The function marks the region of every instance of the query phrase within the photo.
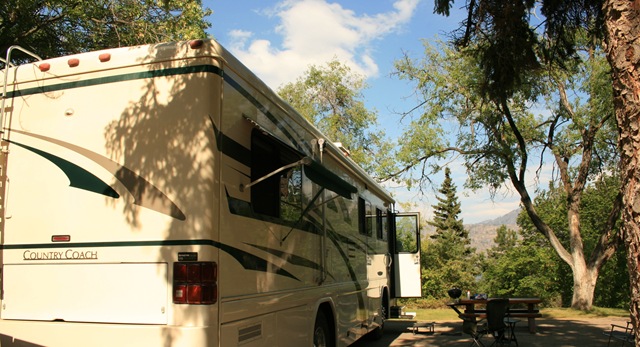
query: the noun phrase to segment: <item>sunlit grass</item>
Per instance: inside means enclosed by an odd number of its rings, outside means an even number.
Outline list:
[[[629,317],[629,311],[624,309],[607,308],[593,307],[593,309],[587,312],[573,309],[569,308],[545,308],[540,311],[544,317],[555,318],[579,318],[608,317],[612,316],[617,317]]]
[[[624,309],[606,308],[594,307],[591,311],[587,312],[568,308],[541,308],[540,313],[546,318],[583,318],[606,317],[629,317],[629,311]],[[405,312],[416,312],[415,320],[426,321],[453,321],[459,319],[454,311],[448,308],[426,309],[412,308],[409,306],[405,306]]]
[[[444,309],[413,309],[409,307],[405,307],[405,312],[416,312],[416,319],[423,321],[450,321],[458,319],[457,314],[453,310],[449,308]]]

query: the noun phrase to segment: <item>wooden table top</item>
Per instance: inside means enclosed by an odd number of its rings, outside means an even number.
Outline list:
[[[493,298],[485,299],[460,299],[453,302],[449,305],[467,305],[482,304],[486,304],[488,300],[494,299]],[[542,302],[541,298],[537,298],[531,297],[533,298],[508,298],[510,304],[538,304]]]

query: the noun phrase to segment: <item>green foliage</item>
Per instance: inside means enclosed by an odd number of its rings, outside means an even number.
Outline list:
[[[522,86],[531,83],[544,65],[565,67],[579,57],[580,42],[575,38],[580,35],[593,42],[603,36],[603,19],[602,2],[597,0],[554,0],[506,2],[489,0],[467,2],[467,17],[462,27],[455,32],[453,40],[457,46],[471,56],[477,57],[482,73],[479,82],[481,94],[492,99],[510,98],[519,93]],[[435,12],[447,16],[454,0],[437,0],[435,4]],[[544,19],[544,25],[539,25],[538,10]]]
[[[489,255],[484,264],[480,288],[491,296],[502,297],[540,297],[547,305],[556,301],[559,295],[557,266],[567,265],[560,262],[552,248],[546,247],[541,247],[533,240],[516,240],[516,232],[502,225],[496,238],[497,245],[487,251]],[[532,234],[533,239],[540,238],[538,234]]]
[[[295,82],[286,84],[277,91],[279,95],[334,142],[339,142],[350,151],[351,158],[359,164],[367,171],[372,173],[389,165],[391,157],[387,157],[391,150],[391,145],[385,138],[384,132],[377,128],[377,112],[366,109],[361,91],[366,88],[364,77],[352,72],[348,66],[335,59],[320,67],[312,66],[300,77]]]
[[[431,238],[436,238],[449,231],[459,237],[467,237],[468,233],[464,230],[463,221],[459,219],[459,215],[461,212],[461,205],[457,198],[456,191],[457,189],[451,178],[451,170],[446,166],[444,180],[438,191],[439,195],[437,196],[438,204],[434,206],[434,218],[429,224],[436,227],[436,234]]]
[[[517,242],[517,232],[508,228],[504,225],[501,225],[496,231],[496,237],[494,238],[494,242],[496,246],[491,253],[492,255],[501,254],[507,250],[509,250],[515,247]]]
[[[470,243],[468,232],[464,227],[463,220],[459,218],[461,211],[461,205],[457,197],[456,187],[450,176],[451,172],[448,166],[445,170],[445,177],[436,197],[438,203],[432,206],[434,209],[434,215],[433,220],[427,223],[437,228],[431,238],[435,240],[434,245],[434,249],[437,255],[440,259],[445,261],[462,259],[470,255],[474,251],[469,247]]]
[[[604,307],[619,308],[629,309],[630,295],[628,290],[629,286],[629,276],[627,264],[627,250],[621,247],[611,259],[606,263],[601,271],[599,280],[595,290],[594,300],[594,304]]]
[[[503,107],[492,100],[486,100],[480,90],[481,71],[476,58],[458,52],[442,42],[433,45],[425,41],[424,58],[412,59],[407,56],[395,63],[398,77],[414,83],[419,94],[422,114],[416,115],[403,136],[397,156],[401,167],[414,167],[423,162],[426,168],[412,172],[408,169],[399,173],[407,175],[420,174],[419,178],[407,177],[408,184],[421,182],[440,167],[434,163],[448,154],[462,154],[467,169],[471,174],[464,186],[473,189],[488,188],[493,192],[510,179],[509,171],[526,162],[527,156],[518,146],[517,138],[503,115]],[[542,92],[542,85],[547,79],[541,78],[538,82],[523,86],[520,92],[509,101],[509,110],[527,144],[534,146],[538,143],[546,141],[547,132],[540,125],[549,121],[541,116],[536,116],[527,110]]]
[[[434,219],[428,223],[436,227],[435,233],[428,239],[422,240],[422,274],[423,296],[436,299],[446,297],[448,288],[457,287],[467,290],[472,290],[475,286],[475,278],[478,274],[480,269],[476,266],[476,260],[473,256],[474,249],[469,246],[470,242],[468,231],[464,230],[463,222],[459,217],[461,210],[456,193],[456,188],[450,177],[450,169],[445,168],[445,178],[438,192],[438,204],[434,205]]]
[[[201,0],[72,0],[48,0],[44,1],[24,0],[4,0],[0,5],[0,52],[5,52],[10,45],[20,45],[35,52],[44,58],[114,47],[191,39],[206,38],[205,30],[211,25],[203,18],[211,14],[211,10],[202,8]]]
[[[487,257],[482,266],[481,290],[496,296],[537,296],[542,298],[546,305],[559,305],[566,306],[571,303],[573,287],[571,270],[567,264],[561,260],[545,238],[537,230],[526,213],[521,212],[518,218],[519,233],[502,226],[497,230],[496,245],[487,251]],[[585,251],[592,252],[596,246],[618,190],[619,181],[617,177],[603,174],[597,181],[587,187],[581,203],[581,213]],[[603,307],[626,308],[630,298],[627,290],[629,283],[625,251],[620,249],[601,270],[594,297],[594,305]],[[567,222],[566,193],[561,189],[551,184],[548,189],[539,192],[535,202],[538,214],[547,221],[556,232],[562,243],[568,246],[570,242]]]

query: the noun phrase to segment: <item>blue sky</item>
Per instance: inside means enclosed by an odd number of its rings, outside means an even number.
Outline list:
[[[377,110],[379,124],[394,139],[400,135],[403,126],[398,113],[411,109],[415,104],[412,86],[392,76],[394,62],[405,53],[418,58],[423,50],[422,40],[434,41],[437,37],[446,38],[446,34],[456,29],[464,14],[454,8],[450,18],[433,14],[433,0],[342,0],[338,1],[320,0],[247,0],[225,1],[203,0],[203,5],[215,12],[208,19],[213,25],[207,32],[235,55],[274,90],[299,77],[312,65],[321,66],[335,57],[365,77],[369,87],[364,92],[365,102],[368,108]],[[458,188],[458,196],[462,203],[462,217],[465,223],[475,223],[498,217],[518,208],[518,198],[512,189],[506,189],[491,200],[487,191],[471,192],[463,189],[463,183],[467,175],[460,165],[451,165],[452,175]],[[432,211],[430,206],[437,203],[432,194],[421,195],[416,191],[408,191],[402,187],[389,187],[398,202],[414,202],[427,219],[432,219]],[[442,181],[442,174],[431,178],[438,187]]]

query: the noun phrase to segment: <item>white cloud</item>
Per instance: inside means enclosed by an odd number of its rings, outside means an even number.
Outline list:
[[[250,39],[253,34],[251,32],[237,29],[230,32],[229,31],[229,36],[233,39],[232,42],[233,42],[238,46],[236,47],[240,47],[244,46],[247,40]]]
[[[419,0],[397,0],[389,11],[373,15],[359,14],[336,3],[330,3],[325,0],[286,0],[279,3],[269,14],[279,21],[274,32],[281,37],[281,44],[262,38],[255,38],[253,33],[236,29],[229,33],[233,43],[228,47],[238,58],[270,86],[275,89],[285,83],[292,82],[312,65],[322,65],[335,57],[350,66],[353,71],[367,77],[374,77],[380,72],[371,53],[372,42],[398,30],[412,18]]]

